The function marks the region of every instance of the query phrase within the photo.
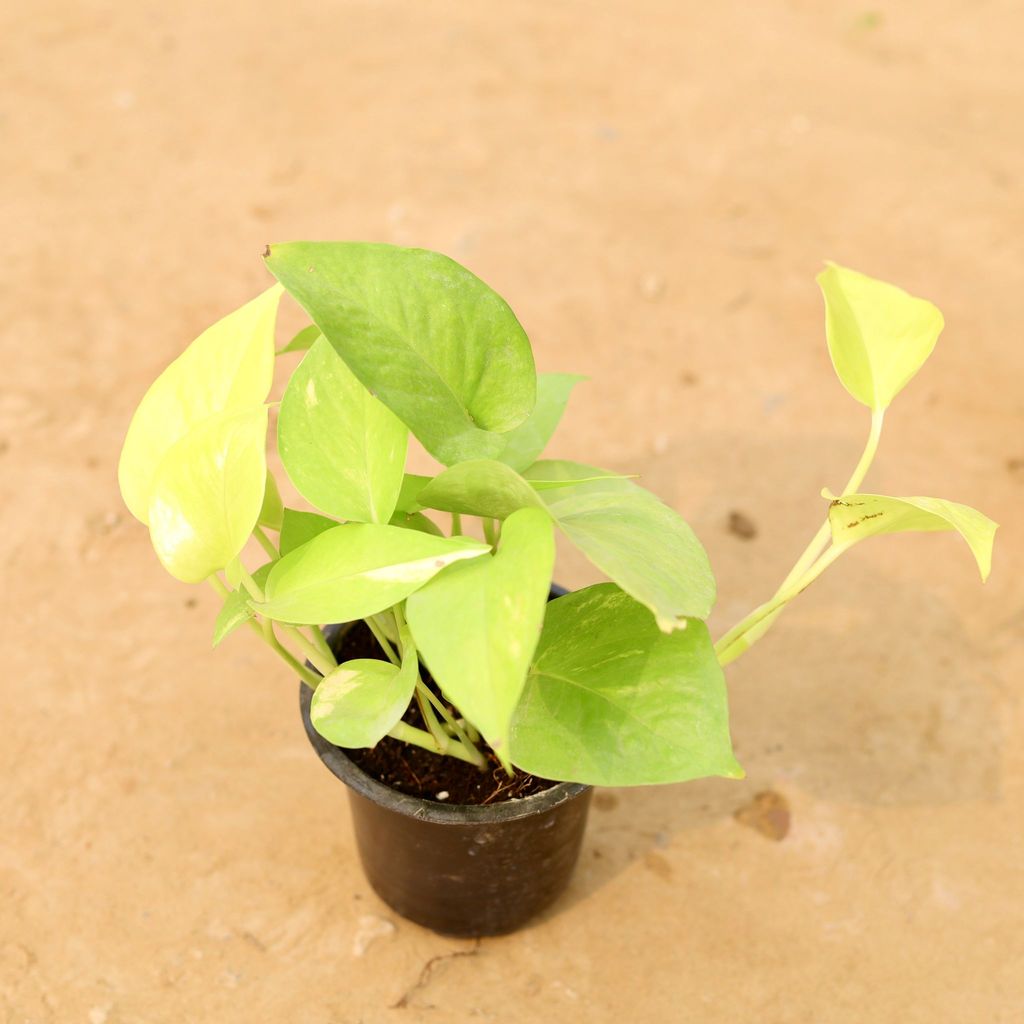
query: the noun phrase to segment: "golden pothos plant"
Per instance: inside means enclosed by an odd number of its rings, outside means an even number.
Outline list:
[[[743,776],[731,748],[723,667],[756,643],[787,604],[848,549],[875,534],[913,530],[959,532],[986,578],[996,525],[979,512],[943,499],[862,494],[889,404],[928,358],[944,324],[933,304],[848,269],[830,264],[818,279],[825,300],[827,341],[835,368],[846,389],[872,412],[866,451],[841,493],[828,496],[826,521],[775,594],[713,644],[705,623],[717,592],[704,548],[680,516],[628,477],[578,462],[540,458],[580,377],[536,373],[528,338],[506,302],[468,270],[437,253],[378,244],[300,242],[267,247],[266,264],[278,283],[204,332],[155,381],[135,411],[120,458],[119,479],[126,506],[148,527],[157,556],[170,574],[187,583],[208,582],[223,597],[213,644],[244,626],[259,636],[312,688],[311,721],[321,734],[344,748],[373,746],[386,736],[482,766],[486,744],[504,765],[552,779],[615,786],[670,782],[710,775]],[[268,401],[276,359],[302,353],[279,402],[276,445],[286,474],[311,509],[285,508],[267,464]],[[549,601],[557,531],[568,537],[610,581]],[[322,631],[325,624],[364,619],[379,643],[381,658],[338,662]],[[287,291],[313,322],[275,353],[275,313]],[[442,467],[432,477],[406,473],[406,447],[411,432]],[[262,566],[246,566],[242,553],[253,536],[266,554]],[[464,535],[465,517],[480,517],[482,541]],[[403,720],[412,701],[419,706],[425,729]],[[451,514],[445,533],[427,511]],[[423,682],[426,668],[439,690]]]

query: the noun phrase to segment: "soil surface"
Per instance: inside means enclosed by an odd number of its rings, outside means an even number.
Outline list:
[[[1024,7],[1013,0],[719,0],[520,0],[516,2],[38,0],[0,5],[0,205],[5,255],[0,305],[0,1024],[527,1024],[686,1021],[695,1024],[1018,1024],[1024,1004],[1024,402],[1024,60]],[[947,322],[932,359],[891,406],[867,491],[945,497],[977,506],[1002,524],[987,585],[953,534],[874,537],[841,558],[728,673],[732,735],[748,778],[597,792],[580,864],[566,897],[521,934],[474,943],[442,939],[396,917],[369,890],[358,864],[344,792],[305,739],[292,673],[244,629],[210,650],[218,595],[168,578],[117,494],[116,461],[131,412],[155,376],[205,327],[270,284],[260,256],[266,243],[305,238],[369,239],[443,250],[496,287],[530,333],[540,370],[583,374],[550,454],[633,474],[686,517],[710,553],[720,593],[710,625],[716,637],[772,593],[825,517],[821,488],[840,489],[861,453],[870,419],[833,378],[814,276],[828,258],[885,278],[938,303]],[[562,542],[557,577],[575,589],[601,577]],[[280,343],[305,323],[291,301],[282,302]],[[756,537],[729,528],[733,509],[756,523]],[[281,358],[274,399],[297,357]],[[415,450],[411,471],[434,468]]]
[[[374,747],[345,751],[348,757],[373,778],[401,792],[439,803],[484,805],[522,798],[551,788],[556,782],[534,776],[516,769],[509,775],[490,748],[480,744],[488,764],[482,769],[449,756],[440,756],[417,746],[386,737]],[[385,658],[384,652],[364,622],[358,622],[339,633],[334,642],[334,649],[339,661],[361,658]],[[419,707],[414,702],[403,717],[406,722],[418,728],[426,728]],[[444,699],[429,673],[423,668],[421,677],[437,696]],[[450,703],[444,702],[447,709],[457,721],[462,715]]]

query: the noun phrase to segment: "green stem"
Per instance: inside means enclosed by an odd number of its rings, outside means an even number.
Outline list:
[[[310,627],[312,640],[321,654],[332,662],[336,666],[338,661],[328,643],[321,627],[314,625]]]
[[[462,536],[462,529],[461,514],[452,512],[451,515],[451,536]]]
[[[476,744],[467,728],[460,725],[441,700],[426,685],[421,682],[424,694],[444,721],[453,735],[461,741],[467,748],[476,750]],[[481,766],[485,763],[481,754]]]
[[[721,638],[714,646],[720,664],[724,666],[734,660],[747,650],[757,639],[745,636],[753,629],[778,613],[782,607],[797,596],[815,580],[852,545],[843,544],[830,547],[798,580],[794,580],[769,600],[755,609]]]
[[[254,619],[248,619],[247,626],[251,629],[278,654],[299,677],[302,681],[312,689],[317,687],[320,677],[303,665],[285,648],[281,645],[273,631],[272,624],[266,619],[262,625]],[[226,598],[231,592],[217,576],[213,575],[207,580],[221,597]]]
[[[305,655],[323,677],[329,674],[338,666],[333,654],[325,656],[312,641],[307,638],[296,626],[281,624],[282,631],[300,647]]]
[[[871,428],[866,445],[858,463],[839,497],[856,492],[860,487],[877,453],[884,419],[884,409],[872,413]],[[805,573],[828,544],[831,534],[830,521],[826,518],[813,540],[800,557],[780,586],[776,593],[780,592]]]
[[[275,560],[279,558],[279,552],[277,548],[261,527],[257,524],[254,528],[253,533],[257,540],[271,559]]]
[[[828,546],[831,536],[830,522],[827,518],[778,588],[770,601],[760,606],[729,630],[715,645],[720,664],[724,665],[734,660],[747,650],[768,630],[790,599],[777,600],[784,594],[790,591],[796,583],[802,580]],[[840,496],[856,492],[860,487],[877,453],[884,419],[884,410],[873,410],[869,436],[859,461],[842,491]],[[775,604],[774,610],[766,614],[761,614],[763,608]],[[736,641],[746,633],[751,633],[740,645]]]
[[[484,535],[487,542],[493,547],[497,545],[499,533],[494,518],[482,517],[482,523]]]
[[[423,748],[434,753],[442,754],[436,741],[430,733],[400,721],[391,730],[388,735],[402,742],[406,742]],[[452,740],[444,753],[479,767],[479,755],[469,751],[456,741]]]
[[[401,660],[378,624],[374,621],[372,616],[369,616],[364,620],[389,660],[396,666],[400,666]]]
[[[242,564],[239,562],[242,585],[252,598],[259,603],[264,603],[265,599],[264,592],[258,585]]]
[[[415,695],[421,715],[430,733],[434,738],[441,752],[446,753],[452,741],[451,737],[446,733],[436,715],[426,694],[428,690],[421,680],[417,679]]]

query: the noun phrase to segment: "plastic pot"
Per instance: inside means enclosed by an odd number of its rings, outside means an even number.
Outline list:
[[[307,736],[325,766],[347,786],[357,846],[366,877],[379,897],[401,916],[441,933],[461,937],[496,935],[513,931],[552,903],[565,890],[580,851],[592,792],[589,786],[565,782],[529,797],[488,805],[445,805],[398,792],[372,778],[350,760],[344,751],[316,733],[309,718],[311,689],[300,684],[301,713]]]

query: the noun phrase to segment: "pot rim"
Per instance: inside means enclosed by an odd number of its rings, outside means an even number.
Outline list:
[[[399,792],[373,778],[350,760],[343,749],[332,744],[317,733],[312,725],[309,713],[312,691],[305,683],[300,682],[300,705],[303,724],[309,741],[326,767],[340,780],[360,795],[397,813],[423,821],[445,825],[463,825],[471,823],[496,824],[541,814],[561,804],[578,797],[593,787],[585,784],[561,782],[546,790],[529,796],[487,805],[461,804],[443,804]]]

